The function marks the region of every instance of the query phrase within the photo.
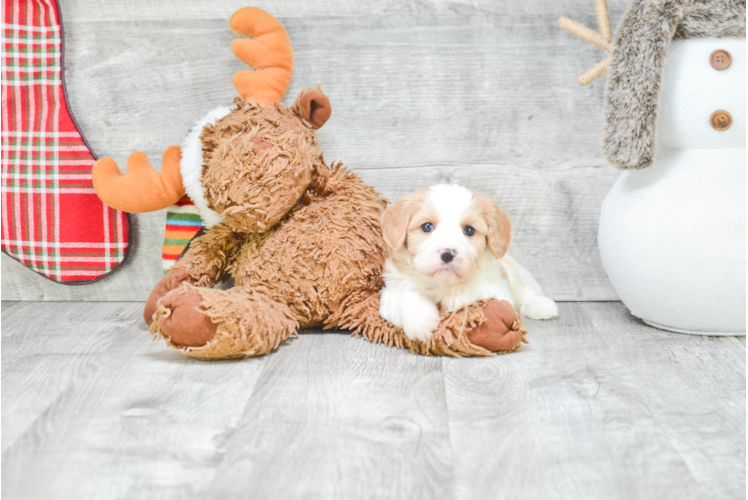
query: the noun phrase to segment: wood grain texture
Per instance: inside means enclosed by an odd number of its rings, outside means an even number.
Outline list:
[[[44,305],[41,311],[38,304],[22,302],[11,303],[8,308],[3,301],[2,368],[2,378],[4,385],[2,393],[2,403],[5,413],[15,416],[11,419],[2,419],[2,451],[7,450],[28,428],[71,384],[85,376],[102,353],[111,345],[115,338],[111,333],[133,325],[140,304],[106,303],[94,305],[57,303]],[[85,313],[86,309],[94,309],[98,311],[96,315]],[[64,329],[64,334],[60,336],[60,329]]]
[[[1,302],[0,303],[0,308],[3,314],[7,310],[9,310],[15,307],[21,303],[17,301],[3,301]]]
[[[353,2],[346,0],[307,1],[299,0],[256,0],[252,5],[265,9],[279,18],[365,17],[370,16],[389,17],[409,15],[502,15],[545,14],[556,18],[567,15],[591,27],[595,27],[594,6],[582,0],[557,0],[551,3],[544,0],[527,0],[520,2],[513,0],[384,0],[377,2]],[[199,19],[227,19],[235,10],[248,5],[246,0],[186,0],[181,3],[169,0],[150,2],[142,0],[129,0],[125,2],[111,3],[106,0],[77,0],[65,2],[61,9],[69,17],[84,21],[127,21]],[[623,0],[607,0],[614,27],[628,3]]]
[[[625,366],[639,390],[642,404],[647,406],[701,488],[712,498],[742,498],[746,492],[745,472],[746,452],[746,387],[745,368],[746,360],[745,345],[732,336],[724,342],[716,342],[716,337],[681,335],[650,328],[637,320],[620,304],[605,308],[590,304],[582,304],[582,310],[592,325],[607,325],[597,331],[610,349],[629,360]]]
[[[631,316],[621,303],[560,304],[560,318],[549,322],[527,321],[531,343],[521,356],[507,356],[494,360],[445,360],[444,368],[452,447],[462,451],[455,455],[455,478],[458,498],[623,498],[738,498],[745,487],[745,347],[733,338],[718,339],[671,333],[649,328]]]
[[[340,334],[307,335],[271,357],[233,437],[220,471],[209,489],[209,498],[238,498],[248,494],[255,498],[314,498],[325,499],[408,498],[452,498],[451,454],[440,358],[418,357],[404,351],[378,346]]]
[[[3,417],[2,421],[3,439],[2,497],[30,499],[73,498],[183,498],[206,487],[223,456],[225,443],[235,427],[266,358],[234,362],[206,363],[187,358],[150,340],[141,316],[143,303],[28,303],[5,312],[2,339]]]
[[[531,343],[521,352],[488,359],[451,359],[420,357],[335,333],[306,332],[267,356],[248,360],[214,363],[194,361],[149,340],[139,315],[142,304],[26,302],[7,307],[3,312],[2,359],[3,499],[112,498],[439,498],[567,498],[582,499],[741,498],[745,491],[745,345],[733,337],[700,337],[657,331],[632,318],[620,303],[561,303],[561,318],[547,322],[528,321]]]
[[[559,29],[553,16],[455,15],[291,19],[285,22],[295,50],[295,75],[285,101],[292,103],[302,88],[320,85],[330,97],[334,115],[318,134],[327,159],[342,160],[356,169],[443,164],[499,163],[518,160],[596,160],[605,165],[600,151],[603,85],[578,87],[575,75],[600,60],[600,52]],[[69,57],[66,72],[72,108],[94,149],[122,163],[133,150],[141,149],[158,160],[166,146],[179,143],[193,122],[218,104],[230,104],[236,94],[230,79],[235,72],[246,67],[229,51],[233,36],[225,19],[128,22],[70,22],[66,38]]]
[[[607,300],[616,298],[597,257],[596,234],[600,203],[618,173],[603,160],[600,148],[603,82],[583,88],[576,84],[576,75],[598,61],[603,52],[558,29],[556,19],[563,14],[595,27],[594,7],[586,0],[539,1],[462,1],[364,2],[284,0],[257,4],[277,15],[287,28],[294,44],[296,67],[287,103],[303,88],[320,84],[332,101],[333,116],[319,134],[327,160],[342,160],[393,200],[414,187],[450,178],[498,197],[515,218],[515,250],[554,298],[564,300]],[[230,77],[244,66],[231,55],[228,16],[244,3],[237,0],[214,1],[134,0],[113,3],[100,0],[63,1],[67,85],[71,108],[96,154],[112,156],[123,167],[130,152],[143,149],[159,169],[161,154],[167,145],[179,144],[192,122],[217,105],[230,103],[235,94]],[[72,288],[48,282],[3,255],[3,300],[143,300],[160,276],[160,252],[164,212],[135,216],[135,246],[130,261],[112,276],[96,284]],[[613,23],[620,19],[628,0],[609,1]]]

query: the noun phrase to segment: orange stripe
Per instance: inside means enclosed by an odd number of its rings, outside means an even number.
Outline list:
[[[189,230],[185,231],[173,230],[165,230],[165,238],[182,239],[188,239],[188,240],[193,238],[197,232],[197,230]]]
[[[162,253],[165,254],[179,256],[184,249],[186,247],[174,246],[163,246]]]

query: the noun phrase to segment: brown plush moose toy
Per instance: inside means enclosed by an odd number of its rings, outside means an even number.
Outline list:
[[[257,71],[239,71],[233,79],[240,96],[233,107],[214,110],[191,131],[181,149],[174,145],[165,151],[162,171],[156,174],[143,153],[132,154],[124,177],[112,158],[101,158],[94,167],[94,185],[99,197],[110,206],[132,213],[163,209],[188,194],[200,209],[207,230],[192,241],[187,252],[156,285],[146,304],[144,316],[153,334],[164,338],[168,345],[190,356],[206,359],[234,358],[260,355],[276,348],[300,328],[313,327],[348,329],[373,342],[410,349],[413,353],[462,356],[482,356],[519,349],[527,330],[510,304],[494,300],[442,315],[440,327],[427,343],[412,341],[378,314],[386,247],[379,224],[388,201],[340,164],[327,165],[319,149],[316,132],[331,116],[330,100],[318,89],[303,90],[291,108],[280,103],[290,82],[294,58],[288,34],[276,19],[261,9],[249,7],[236,11],[229,22],[234,32],[253,38],[235,40],[231,47],[237,57]],[[227,291],[212,288],[232,276],[236,285]]]

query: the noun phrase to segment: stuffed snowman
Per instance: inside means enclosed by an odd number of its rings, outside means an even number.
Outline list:
[[[567,30],[613,53],[610,57],[579,78],[584,85],[608,71],[603,150],[608,160],[623,171],[602,204],[598,236],[602,264],[619,296],[632,313],[651,326],[684,333],[716,335],[745,335],[746,326],[745,197],[746,139],[746,20],[745,1],[728,0],[687,1],[659,0],[635,0],[623,20],[613,43],[605,34],[606,9],[604,0],[596,0],[601,33],[596,33],[563,17],[559,24]]]

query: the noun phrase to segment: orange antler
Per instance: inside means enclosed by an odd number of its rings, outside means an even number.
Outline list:
[[[575,35],[582,39],[607,51],[612,54],[614,51],[614,47],[611,42],[612,36],[606,0],[595,0],[595,7],[597,18],[599,33],[592,30],[566,17],[561,17],[558,22],[559,26],[570,33]],[[613,59],[609,56],[578,77],[578,84],[585,86],[603,76],[607,71]]]
[[[128,159],[128,167],[124,177],[112,158],[106,157],[97,160],[93,168],[93,185],[98,196],[109,207],[129,213],[140,213],[149,212],[165,208],[177,202],[185,193],[179,168],[181,153],[179,146],[170,146],[163,154],[162,171],[156,172],[143,152],[133,153]]]
[[[252,67],[255,71],[243,70],[236,73],[233,79],[235,87],[244,100],[264,106],[268,106],[283,98],[292,78],[293,68],[293,49],[287,33],[278,20],[264,10],[254,7],[244,7],[233,14],[230,20],[230,28],[236,33],[253,39],[235,39],[232,43],[232,50],[238,59]]]

